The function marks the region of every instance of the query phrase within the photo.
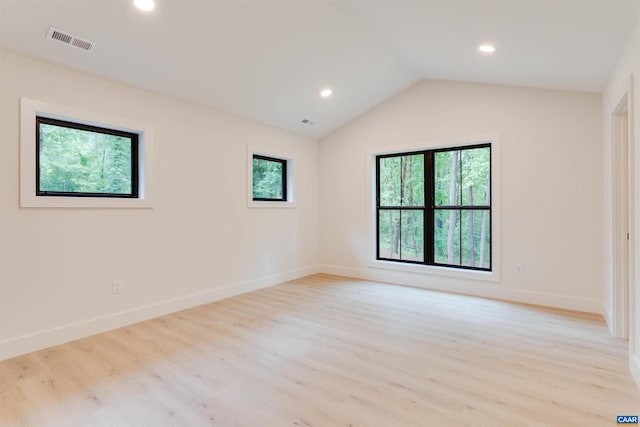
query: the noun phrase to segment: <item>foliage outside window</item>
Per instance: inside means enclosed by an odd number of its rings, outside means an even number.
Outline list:
[[[287,201],[287,160],[253,154],[252,181],[253,201]]]
[[[488,144],[376,156],[377,259],[482,270],[491,270],[491,148]]]
[[[42,117],[36,117],[36,196],[74,196],[138,198],[138,134]]]

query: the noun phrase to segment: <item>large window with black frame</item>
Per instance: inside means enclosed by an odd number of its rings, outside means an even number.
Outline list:
[[[410,263],[491,271],[491,146],[489,142],[467,146],[380,155],[376,157],[376,183],[377,259]]]

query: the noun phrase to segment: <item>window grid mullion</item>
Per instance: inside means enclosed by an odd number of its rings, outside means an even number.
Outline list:
[[[433,209],[436,210],[449,210],[453,209],[470,210],[490,210],[492,206],[486,205],[442,205],[438,206],[434,206]]]
[[[434,251],[435,253],[434,224],[434,219],[435,211],[433,208],[435,204],[435,169],[433,166],[433,152],[426,151],[423,153],[424,159],[424,180],[425,208],[427,205],[430,209],[425,209],[424,222],[425,223],[423,229],[424,231],[423,242],[425,253],[424,260],[425,264],[432,265],[435,259]]]
[[[402,221],[402,216],[403,210],[399,210],[399,225],[398,236],[399,256],[399,257],[401,261],[403,257],[402,254],[402,246],[403,242],[402,235],[403,226]],[[401,193],[402,195],[402,190]]]
[[[459,231],[459,264],[462,265],[463,253],[462,231],[462,215],[461,217],[462,212],[461,210],[457,210],[458,225]]]

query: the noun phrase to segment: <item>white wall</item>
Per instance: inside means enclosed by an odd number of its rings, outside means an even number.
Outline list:
[[[605,95],[604,108],[599,95],[580,93],[434,81],[422,81],[319,142],[252,122],[239,117],[109,81],[5,51],[0,52],[0,358],[11,356],[319,270],[391,282],[596,312],[600,310],[603,293],[602,277],[609,278],[603,267],[609,237],[604,233],[602,200],[607,200],[610,182],[602,177],[609,164],[602,160],[602,114],[617,96],[629,60],[623,60]],[[501,280],[497,283],[369,268],[367,216],[367,157],[372,149],[499,132],[501,144]],[[79,109],[151,123],[155,134],[155,192],[153,209],[19,209],[19,100],[22,96]],[[296,156],[296,209],[250,209],[246,207],[246,145]],[[111,281],[124,280],[124,294],[111,296]],[[515,273],[517,262],[525,265],[524,276]]]
[[[630,284],[630,296],[635,312],[630,313],[629,345],[630,349],[630,369],[636,381],[640,387],[640,316],[637,312],[640,308],[640,153],[640,107],[638,103],[640,99],[640,20],[631,35],[611,75],[603,96],[603,141],[604,197],[603,201],[605,219],[604,226],[605,260],[605,276],[604,301],[607,313],[613,313],[613,270],[612,249],[613,245],[612,228],[612,172],[612,113],[624,95],[628,93],[631,99],[631,109],[628,116],[633,128],[631,147],[632,169],[635,173],[632,198],[631,237],[632,255],[636,254],[631,262],[635,267],[635,274]],[[613,320],[608,318],[609,323]]]
[[[318,142],[218,111],[98,78],[5,51],[0,53],[0,358],[18,354],[262,286],[314,272],[318,263]],[[105,115],[128,118],[154,126],[154,209],[19,209],[19,97],[26,97]],[[261,150],[290,153],[295,157],[296,209],[247,209],[247,148],[249,144]],[[115,279],[124,281],[124,294],[112,296],[111,283]]]
[[[602,227],[601,97],[595,94],[437,81],[422,81],[322,140],[320,145],[321,219],[321,261],[326,271],[377,280],[595,312],[602,311]],[[367,243],[369,231],[364,219],[369,209],[366,193],[370,151],[378,148],[462,137],[499,132],[501,149],[501,279],[498,283],[385,270],[369,266],[371,258]],[[524,263],[524,275],[516,275],[516,266]]]

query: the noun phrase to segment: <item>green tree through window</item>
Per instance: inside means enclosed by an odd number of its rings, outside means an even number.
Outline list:
[[[254,154],[253,159],[252,178],[253,200],[260,201],[287,201],[287,161],[285,160]]]
[[[377,191],[377,258],[415,263],[487,270],[491,270],[491,149],[489,144],[378,156],[376,173]]]
[[[37,156],[37,196],[85,196],[108,197],[137,197],[138,190],[137,165],[138,135],[126,132],[69,122],[38,117],[36,121],[38,145]]]

